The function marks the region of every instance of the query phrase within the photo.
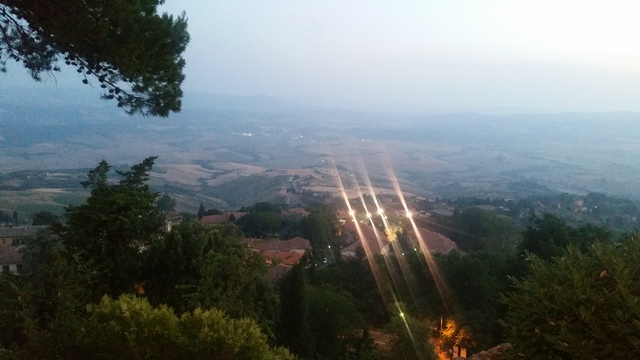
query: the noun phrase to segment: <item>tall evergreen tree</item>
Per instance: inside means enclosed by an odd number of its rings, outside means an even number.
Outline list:
[[[312,359],[314,354],[314,340],[309,322],[309,314],[307,292],[307,286],[304,269],[305,262],[302,262],[292,268],[289,272],[282,280],[280,284],[280,292],[281,310],[279,340],[280,343],[288,348],[295,354],[304,359]]]
[[[202,217],[206,214],[206,210],[203,204],[204,203],[201,203],[197,214],[198,219],[202,219]]]
[[[309,320],[315,344],[316,355],[328,359],[339,359],[348,357],[361,342],[360,336],[364,320],[357,310],[354,299],[347,293],[334,287],[324,286],[308,286]]]
[[[96,283],[103,287],[96,292],[101,297],[104,293],[114,296],[131,290],[132,286],[141,279],[140,273],[144,254],[150,245],[163,231],[164,217],[155,205],[157,194],[150,191],[145,183],[149,177],[148,173],[151,169],[156,158],[150,157],[139,164],[132,166],[130,171],[120,171],[116,173],[122,177],[118,184],[110,184],[107,180],[110,165],[104,160],[94,169],[89,172],[88,179],[81,184],[91,189],[91,193],[85,204],[77,206],[69,206],[66,210],[67,223],[54,228],[68,251],[75,255],[96,272],[97,276]]]

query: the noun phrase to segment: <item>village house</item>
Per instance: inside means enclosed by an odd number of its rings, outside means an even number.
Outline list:
[[[206,215],[201,218],[201,222],[208,224],[225,224],[230,222],[234,222],[239,219],[248,214],[248,212],[228,212],[218,215]]]
[[[366,251],[369,256],[377,254],[387,254],[389,251],[389,247],[390,243],[385,234],[373,227],[366,225],[349,222],[342,227],[342,231],[346,238],[349,245],[341,250],[341,256],[346,257],[355,257],[357,248],[361,247]],[[362,234],[362,239],[358,231],[359,227]]]
[[[40,231],[47,228],[47,226],[23,226],[19,227],[0,227],[0,272],[10,272],[14,274],[19,274],[22,272],[23,262],[22,255],[20,251],[24,244],[25,240],[33,237]]]
[[[271,280],[276,280],[286,274],[293,266],[297,265],[306,254],[311,254],[312,248],[309,240],[299,237],[295,237],[288,240],[248,238],[244,240],[250,250],[260,253],[264,257],[269,267],[269,271],[268,275]]]
[[[423,250],[426,250],[431,253],[435,253],[448,254],[452,249],[457,249],[457,245],[450,239],[441,234],[422,228],[418,228],[418,234],[421,236],[416,236],[415,231],[411,231],[409,234],[414,246]]]
[[[341,209],[337,209],[336,215],[339,220],[350,221],[352,217],[347,210]]]
[[[303,208],[298,207],[296,208],[292,208],[282,211],[282,215],[285,216],[295,217],[300,218],[305,218],[309,216],[310,212],[307,211]]]
[[[165,231],[167,232],[171,231],[172,227],[177,225],[181,223],[182,219],[181,215],[177,213],[170,212],[165,214]]]

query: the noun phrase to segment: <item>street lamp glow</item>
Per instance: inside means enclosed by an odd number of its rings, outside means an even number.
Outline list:
[[[354,210],[350,210],[349,213],[350,216],[355,216],[355,211]]]
[[[380,208],[378,210],[378,215],[383,215],[384,213],[384,209]]]
[[[407,211],[406,214],[407,217],[410,218],[414,215],[412,213],[411,211]]]
[[[367,212],[366,216],[369,218],[373,217],[372,216],[371,213]]]

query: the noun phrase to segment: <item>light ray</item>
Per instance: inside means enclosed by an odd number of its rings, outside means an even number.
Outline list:
[[[438,267],[431,254],[412,216],[407,217],[411,225],[421,251],[423,254],[428,267],[447,312],[450,312],[452,307],[452,302],[451,291],[443,276],[441,274]],[[409,209],[390,161],[387,156],[385,166],[387,170],[394,189],[397,195],[400,200],[406,214],[410,214],[410,209]]]
[[[382,248],[382,244],[388,242],[392,248],[400,267],[400,273],[403,279],[398,277],[398,273],[395,269],[395,264],[391,262],[389,256],[385,254],[384,258],[387,268],[395,289],[399,290],[406,287],[415,305],[417,297],[414,288],[411,284],[416,283],[411,280],[411,272],[405,257],[400,248],[398,243],[394,241],[390,241],[386,235],[389,231],[390,227],[388,222],[384,215],[384,209],[381,207],[374,190],[364,163],[361,163],[360,166],[366,187],[370,190],[370,195],[372,198],[377,209],[377,213],[382,219],[385,231],[383,235],[386,242],[382,241],[380,234],[377,230],[374,222],[372,216],[368,216],[371,228],[374,229],[374,233],[379,246]]]
[[[336,170],[336,182],[338,185],[343,199],[348,209],[353,223],[356,229],[368,262],[382,298],[385,304],[394,304],[398,311],[404,324],[415,351],[419,355],[415,337],[404,315],[404,313],[399,303],[394,289],[384,285],[389,283],[382,274],[373,254],[368,242],[365,238],[361,227],[357,220],[355,212],[352,208],[341,178],[333,158],[332,159],[333,166]],[[406,275],[411,273],[405,258],[401,254],[401,250],[397,242],[391,242],[394,247],[394,253],[398,259],[405,282],[410,291],[415,303],[415,295],[412,290],[411,281],[410,283]],[[364,212],[367,216],[376,237],[376,241],[380,242],[376,229],[360,188],[355,176],[357,194],[362,204]],[[401,281],[395,278],[396,273],[390,265],[388,256],[383,256],[396,290]],[[379,211],[383,213],[373,190],[369,183],[369,188],[372,193],[372,197]],[[385,229],[388,229],[388,224],[383,218],[383,223],[385,223]],[[365,179],[369,180],[365,170]]]
[[[371,250],[367,241],[364,241],[364,234],[356,218],[356,214],[351,205],[338,170],[335,164],[335,160],[332,155],[331,159],[331,163],[336,172],[335,179],[345,204],[349,210],[350,215],[355,228],[362,245],[368,263],[370,267],[375,281],[382,299],[385,304],[390,304],[388,297],[388,292],[383,282],[383,277],[379,268],[376,263]],[[356,179],[356,186],[359,197],[364,205],[364,200],[360,191]]]

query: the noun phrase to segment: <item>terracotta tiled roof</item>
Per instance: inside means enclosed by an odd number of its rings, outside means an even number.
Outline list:
[[[311,251],[311,246],[309,240],[300,237],[296,237],[289,240],[267,239],[245,238],[244,241],[250,249],[263,255],[270,265],[275,259],[277,264],[269,267],[269,272],[268,277],[272,280],[276,280],[288,272],[292,266],[298,264],[308,251]]]
[[[421,240],[423,244],[420,244],[431,252],[437,252],[441,253],[446,254],[452,250],[457,248],[456,244],[450,239],[440,234],[423,228],[419,228],[420,238],[416,238],[415,233],[411,232],[413,237],[417,241]]]
[[[221,215],[206,215],[201,218],[201,222],[208,224],[220,224],[227,223],[229,219],[229,217],[226,213]]]
[[[299,262],[305,254],[302,252],[288,251],[268,250],[261,253],[269,260],[276,260],[280,262],[280,264],[288,266],[293,266],[299,263]]]
[[[363,239],[361,239],[355,224],[353,223],[348,223],[343,228],[343,233],[348,234],[349,237],[357,238],[358,240],[345,248],[340,252],[355,252],[357,246],[361,245],[361,240],[365,241],[368,249],[374,254],[380,253],[389,245],[389,241],[383,233],[376,229],[368,225],[358,224],[361,231]]]
[[[243,217],[249,213],[247,212],[228,212],[223,214],[217,215],[206,215],[201,218],[201,221],[208,224],[221,224],[228,223],[232,214],[235,220],[237,220]]]
[[[247,212],[232,212],[227,214],[230,216],[232,214],[236,220],[237,220],[243,217],[249,213]]]
[[[311,214],[303,208],[293,208],[289,209],[282,212],[286,215],[296,215],[304,217],[306,217]]]
[[[284,241],[288,244],[287,246],[292,250],[297,249],[312,250],[312,248],[309,240],[305,239],[301,237],[294,237],[294,238]]]
[[[296,237],[289,240],[265,239],[257,239],[253,238],[249,239],[244,239],[250,248],[257,249],[261,251],[274,250],[285,251],[289,251],[300,250],[301,252],[310,251],[312,248],[310,244],[309,240],[300,237]]]
[[[23,237],[32,236],[36,235],[39,231],[47,228],[49,226],[18,226],[14,227],[0,227],[0,238],[18,238]]]

